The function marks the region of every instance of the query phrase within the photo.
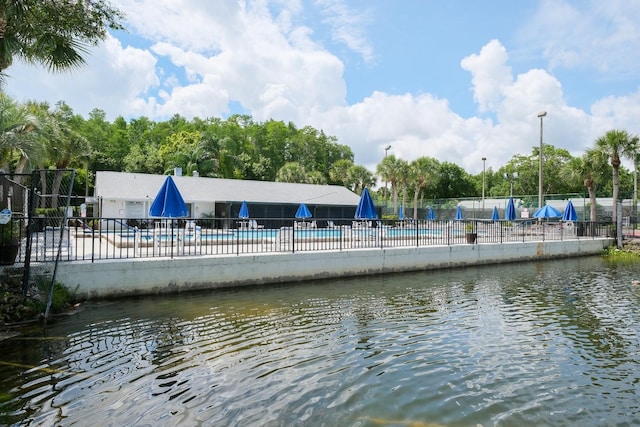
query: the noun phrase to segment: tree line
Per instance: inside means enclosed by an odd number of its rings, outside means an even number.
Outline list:
[[[228,118],[187,119],[177,114],[165,121],[155,121],[145,117],[127,120],[121,117],[109,122],[104,111],[95,108],[85,119],[62,101],[52,106],[41,102],[19,103],[0,91],[0,168],[9,173],[24,173],[34,169],[56,169],[75,168],[78,172],[74,191],[76,195],[92,194],[94,172],[99,170],[162,174],[170,174],[178,166],[185,175],[236,179],[342,185],[357,193],[366,187],[378,187],[374,194],[380,202],[391,202],[395,213],[399,206],[413,206],[415,216],[417,208],[437,199],[480,197],[484,188],[485,197],[502,197],[510,194],[533,195],[538,193],[538,173],[539,147],[534,147],[528,155],[516,154],[503,166],[472,175],[456,164],[429,157],[421,157],[410,162],[391,155],[384,157],[373,172],[355,163],[352,149],[335,138],[310,126],[299,128],[293,123],[271,120],[262,123],[256,122],[248,115],[233,115]],[[566,150],[546,144],[543,151],[543,194],[581,194],[591,198],[611,196],[615,199],[637,197],[637,166],[640,155],[638,137],[623,130],[611,130],[599,138],[580,156],[574,157]],[[631,172],[621,164],[624,158],[630,159],[635,168]],[[531,196],[531,206],[536,206]]]

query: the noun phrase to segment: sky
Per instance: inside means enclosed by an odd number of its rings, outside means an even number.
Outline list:
[[[178,114],[189,119],[248,114],[258,123],[272,119],[323,130],[354,150],[355,162],[374,171],[386,152],[408,161],[424,156],[454,163],[473,174],[503,166],[515,155],[530,155],[540,142],[541,121],[543,142],[579,156],[610,129],[622,129],[640,135],[640,0],[492,0],[480,1],[458,0],[110,0],[126,14],[125,31],[111,32],[104,43],[90,49],[85,66],[72,72],[50,74],[46,69],[18,62],[8,69],[5,91],[17,100],[64,101],[77,113],[86,117],[95,108],[103,110],[111,121],[120,115],[128,120],[144,116],[160,122]],[[545,110],[547,114],[542,120],[537,115]]]

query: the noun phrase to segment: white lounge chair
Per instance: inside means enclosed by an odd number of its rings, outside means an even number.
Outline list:
[[[249,220],[248,224],[248,228],[251,229],[263,229],[264,227],[264,225],[258,224],[256,220]]]
[[[298,229],[302,229],[317,228],[317,224],[316,221],[309,221],[311,222],[303,221],[295,221],[294,226],[294,227]]]
[[[362,221],[353,221],[352,224],[352,228],[356,229],[365,228],[369,228],[372,226],[371,221],[367,221],[366,220]]]

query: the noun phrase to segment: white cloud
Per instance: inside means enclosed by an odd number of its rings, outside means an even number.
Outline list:
[[[61,99],[71,106],[76,113],[85,115],[94,108],[99,108],[109,112],[120,112],[124,115],[139,115],[153,113],[145,106],[147,102],[140,102],[140,97],[146,94],[159,83],[155,68],[156,60],[148,51],[131,47],[123,48],[120,42],[109,36],[104,43],[94,49],[88,57],[86,66],[69,72],[52,74],[44,72],[42,68],[21,63],[16,63],[6,71],[11,76],[7,82],[7,91],[17,99],[23,101],[32,99],[46,101],[53,105]]]
[[[545,141],[579,155],[595,138],[615,126],[639,133],[635,118],[640,114],[640,92],[596,101],[589,113],[569,105],[559,80],[544,67],[529,69],[514,76],[507,48],[499,40],[489,40],[461,60],[460,66],[469,73],[473,99],[482,115],[465,119],[452,110],[447,100],[428,93],[395,94],[375,91],[358,103],[346,105],[345,64],[316,40],[313,29],[302,23],[306,6],[299,2],[258,0],[254,1],[218,0],[212,3],[193,0],[118,0],[116,5],[126,11],[130,36],[117,35],[127,46],[113,38],[91,51],[87,67],[68,75],[51,75],[38,68],[17,64],[10,68],[7,90],[20,100],[65,100],[77,113],[85,115],[95,107],[105,110],[109,118],[146,116],[160,121],[177,114],[187,117],[218,117],[228,114],[231,102],[241,104],[258,122],[271,119],[291,121],[301,128],[308,124],[338,137],[339,143],[351,146],[359,163],[373,169],[384,155],[384,146],[392,144],[391,153],[410,161],[422,155],[453,162],[475,174],[482,169],[481,157],[487,157],[487,167],[504,165],[514,154],[529,154],[539,139],[538,111],[549,111],[544,123]],[[633,5],[621,12],[622,2],[615,0],[604,5],[596,2],[571,6],[566,2],[544,3],[522,34],[524,40],[546,51],[551,65],[566,67],[592,65],[602,70],[613,67],[637,69],[637,37],[632,22],[639,6]],[[373,48],[366,38],[367,13],[362,11],[363,20],[354,19],[360,13],[339,0],[316,1],[334,32],[335,39],[367,60],[373,57]],[[609,35],[595,13],[604,15],[615,30]],[[592,39],[587,27],[592,24],[595,32]],[[585,48],[587,44],[597,46],[592,50]]]
[[[474,92],[474,100],[478,103],[481,112],[494,111],[504,94],[505,87],[511,83],[512,76],[510,68],[506,65],[508,57],[505,49],[498,40],[492,40],[482,48],[480,54],[473,54],[465,58],[461,62],[462,68],[472,74],[472,80]]]
[[[640,1],[610,0],[605,2],[598,0],[571,2],[564,0],[544,0],[529,23],[523,26],[521,33],[521,44],[539,47],[549,62],[549,68],[585,68],[597,70],[602,75],[632,77],[640,71],[640,10]]]
[[[342,0],[317,0],[316,2],[320,7],[325,17],[324,22],[328,24],[331,28],[333,38],[337,43],[342,43],[352,50],[356,52],[367,62],[371,62],[374,58],[374,50],[366,36],[365,26],[369,24],[371,19],[370,14],[365,11],[352,9]]]

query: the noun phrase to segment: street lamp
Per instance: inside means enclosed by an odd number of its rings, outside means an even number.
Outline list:
[[[387,188],[387,181],[385,178],[385,190],[384,194],[385,206],[386,209],[387,201],[387,195],[388,197]],[[391,149],[391,145],[388,145],[384,147],[385,153],[385,160],[389,149]]]
[[[541,208],[543,207],[543,118],[547,115],[547,111],[542,111],[536,116],[540,118],[540,144],[539,151],[540,149],[539,156],[539,186],[538,203],[538,207]]]
[[[485,167],[486,157],[482,157],[483,165],[482,184],[482,214],[484,217],[485,201]]]

